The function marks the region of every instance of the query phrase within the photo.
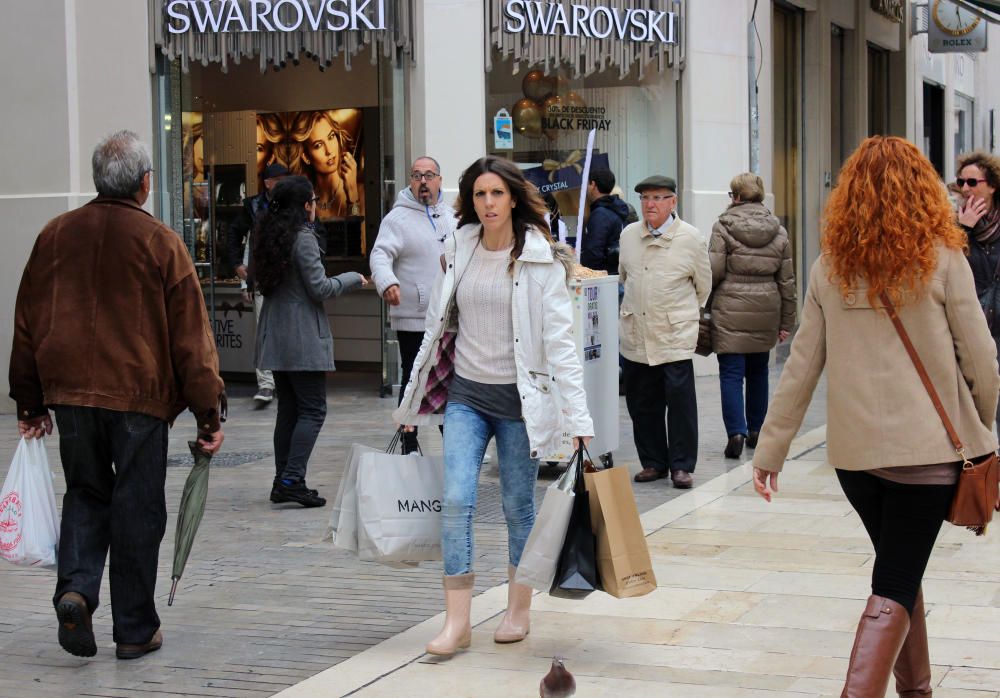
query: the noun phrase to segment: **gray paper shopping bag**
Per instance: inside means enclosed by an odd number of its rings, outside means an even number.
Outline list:
[[[515,576],[515,582],[546,592],[551,588],[556,572],[557,563],[564,543],[572,509],[574,496],[573,488],[578,463],[574,460],[560,478],[548,487],[521,557]]]
[[[444,461],[442,457],[428,457],[415,454],[399,455],[375,452],[361,453],[358,466],[357,487],[359,539],[359,560],[379,562],[407,562],[441,560],[441,511],[443,492]]]

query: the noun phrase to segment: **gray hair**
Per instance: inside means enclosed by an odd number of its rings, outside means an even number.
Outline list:
[[[128,130],[123,130],[108,135],[96,146],[92,158],[93,179],[98,193],[101,197],[116,198],[131,198],[141,189],[143,178],[147,172],[152,171],[152,161],[148,146],[140,141],[136,133]]]
[[[439,163],[436,159],[432,157],[427,155],[423,155],[418,157],[414,159],[411,165],[411,169],[416,162],[422,159],[424,160],[428,160],[434,163],[438,175],[442,174],[441,173],[441,168]]]

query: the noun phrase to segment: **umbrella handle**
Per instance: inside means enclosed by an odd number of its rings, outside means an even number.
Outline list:
[[[171,588],[168,599],[168,606],[172,606],[174,599],[179,577],[172,577],[172,581]]]

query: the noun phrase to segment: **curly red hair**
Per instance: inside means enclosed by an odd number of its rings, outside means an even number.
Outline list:
[[[837,185],[831,193],[825,209],[822,249],[831,267],[830,279],[838,284],[843,297],[861,282],[867,282],[869,301],[873,304],[882,291],[887,291],[895,304],[904,303],[904,291],[921,293],[937,265],[936,245],[961,250],[966,244],[966,235],[958,226],[943,183],[927,158],[911,143],[902,138],[875,136],[865,140],[843,165]]]

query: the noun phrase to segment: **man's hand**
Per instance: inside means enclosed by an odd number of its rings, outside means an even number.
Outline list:
[[[39,438],[52,433],[53,426],[51,417],[47,414],[27,420],[18,420],[18,430],[21,437],[28,439]]]
[[[221,427],[218,431],[210,433],[198,433],[197,440],[200,446],[206,453],[213,454],[219,451],[224,440],[224,435]]]
[[[396,306],[400,305],[400,288],[398,284],[395,284],[386,289],[383,294],[383,298],[389,305]]]
[[[985,199],[971,196],[962,207],[959,212],[959,221],[964,227],[973,228],[986,213],[988,209]]]
[[[779,343],[783,342],[790,336],[790,332],[787,330],[779,330],[778,335],[778,341]]]
[[[250,291],[247,289],[242,289],[241,294],[242,301],[247,304],[252,304],[253,300]]]
[[[247,268],[246,265],[241,264],[235,267],[235,272],[241,280],[246,280],[248,276]]]

